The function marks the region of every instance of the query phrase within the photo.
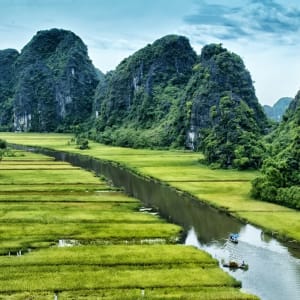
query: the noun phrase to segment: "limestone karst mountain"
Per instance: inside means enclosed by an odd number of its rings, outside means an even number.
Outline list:
[[[84,128],[89,137],[101,142],[117,145],[133,147],[173,147],[204,151],[208,162],[222,167],[255,168],[259,167],[262,148],[258,141],[267,126],[267,119],[256,97],[251,77],[240,57],[224,48],[221,44],[206,45],[198,57],[185,36],[168,35],[157,40],[124,59],[114,70],[104,74],[94,67],[88,56],[87,48],[79,37],[72,32],[60,29],[52,29],[38,32],[19,54],[16,50],[4,50],[0,52],[0,67],[2,71],[0,77],[0,123],[5,130],[48,132],[59,132],[76,130]]]
[[[79,37],[70,31],[55,29],[50,30],[39,31],[32,39],[22,50],[14,65],[16,75],[15,92],[13,97],[14,107],[14,122],[13,129],[19,131],[61,131],[69,129],[72,126],[85,121],[90,117],[92,110],[94,92],[98,81],[96,70],[88,56],[87,48]]]

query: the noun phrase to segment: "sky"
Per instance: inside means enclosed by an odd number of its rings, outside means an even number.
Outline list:
[[[294,0],[151,0],[0,0],[0,49],[13,48],[19,51],[30,41],[37,31],[54,28],[60,28],[70,30],[79,36],[88,47],[89,55],[95,66],[104,73],[115,68],[123,59],[146,45],[167,34],[176,34],[188,37],[193,48],[199,55],[203,46],[210,43],[222,43],[223,47],[241,56],[253,79],[259,103],[272,105],[281,97],[294,97],[300,88],[300,0]]]

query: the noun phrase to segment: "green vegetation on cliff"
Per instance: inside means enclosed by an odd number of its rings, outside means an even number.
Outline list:
[[[185,147],[204,151],[208,163],[218,167],[229,168],[233,167],[243,169],[260,167],[264,148],[258,140],[267,126],[267,121],[262,109],[257,100],[251,78],[240,57],[228,51],[220,45],[213,44],[204,47],[198,59],[186,38],[173,35],[158,40],[137,52],[123,61],[113,72],[108,73],[97,89],[95,105],[95,128],[91,130],[91,137],[103,143],[137,148],[150,147]]]
[[[268,124],[262,109],[257,100],[251,78],[249,73],[246,69],[241,58],[237,55],[230,52],[218,44],[212,44],[203,47],[200,58],[200,64],[194,67],[195,72],[187,86],[185,97],[187,103],[191,103],[190,114],[190,131],[194,133],[195,137],[193,142],[195,147],[203,151],[206,157],[206,161],[216,167],[229,168],[233,167],[241,169],[252,168],[259,168],[262,159],[263,147],[258,140]]]
[[[2,129],[20,131],[55,132],[75,131],[81,139],[90,138],[107,144],[138,148],[186,148],[203,151],[207,162],[215,167],[244,169],[260,167],[264,149],[258,141],[261,134],[265,132],[267,121],[262,109],[257,100],[251,78],[240,57],[224,48],[219,44],[212,44],[204,47],[198,57],[185,36],[168,35],[148,45],[122,61],[115,70],[104,75],[94,67],[88,57],[87,48],[78,36],[67,30],[53,29],[38,32],[19,54],[13,50],[5,50],[0,53],[0,66],[7,70],[7,75],[0,75],[0,109],[0,124],[5,125]]]
[[[14,89],[16,77],[14,64],[20,54],[16,50],[12,49],[8,49],[0,51],[0,129],[3,131],[12,130],[13,126],[13,103]]]
[[[183,121],[181,119],[180,104],[183,90],[192,72],[192,67],[196,62],[197,58],[187,39],[181,36],[169,35],[138,51],[131,56],[123,60],[115,70],[107,74],[104,82],[101,82],[96,94],[96,111],[95,130],[93,136],[96,140],[110,144],[134,147],[157,147],[182,146],[185,134]]]
[[[203,131],[204,138],[202,144],[202,148],[205,155],[206,161],[216,167],[226,168],[231,167],[241,169],[246,169],[250,168],[257,169],[261,166],[262,159],[264,151],[264,146],[259,140],[260,135],[258,127],[254,120],[254,115],[253,111],[243,100],[239,101],[235,101],[231,94],[221,98],[218,107],[214,106],[210,108],[211,118],[215,125],[210,129]]]
[[[23,49],[14,64],[15,74],[15,91],[12,97],[14,109],[14,130],[21,131],[33,131],[44,132],[63,131],[70,130],[71,127],[87,120],[92,113],[93,99],[94,92],[98,81],[97,73],[88,56],[86,47],[80,38],[70,31],[55,29],[39,31]]]

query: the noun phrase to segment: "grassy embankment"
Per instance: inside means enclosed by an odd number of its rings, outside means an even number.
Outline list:
[[[268,231],[273,233],[279,237],[300,242],[300,217],[298,211],[274,204],[253,200],[250,196],[251,180],[256,177],[259,173],[248,171],[240,172],[233,170],[212,170],[200,164],[199,161],[201,154],[176,151],[139,150],[133,149],[107,146],[94,143],[90,143],[91,149],[82,151],[75,148],[75,144],[68,144],[71,138],[71,135],[57,134],[21,134],[1,133],[0,137],[5,139],[9,142],[30,145],[36,145],[61,150],[75,152],[118,162],[124,164],[137,172],[147,176],[151,176],[163,181],[177,188],[188,192],[214,206],[225,209],[238,218],[246,220],[263,228]]]
[[[194,248],[173,244],[180,231],[179,227],[165,222],[156,216],[138,211],[140,204],[136,199],[126,196],[89,172],[85,171],[62,162],[56,162],[45,156],[29,153],[16,152],[17,156],[4,158],[0,166],[0,299],[12,300],[23,299],[52,299],[57,291],[60,299],[140,299],[144,288],[145,299],[257,299],[242,293],[236,288],[239,284],[219,268],[217,262],[207,254]],[[58,247],[59,240],[72,240],[74,247]]]

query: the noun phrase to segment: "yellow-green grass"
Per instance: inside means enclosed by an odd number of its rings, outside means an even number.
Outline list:
[[[217,262],[210,255],[194,248],[174,244],[180,233],[180,227],[168,223],[156,216],[146,213],[138,212],[141,204],[138,200],[114,190],[102,180],[91,173],[71,166],[66,163],[58,163],[35,154],[18,152],[20,160],[5,157],[0,166],[0,299],[53,299],[54,293],[58,291],[60,299],[137,299],[144,289],[146,299],[223,299],[257,299],[238,291],[241,284],[219,269]],[[64,239],[75,245],[72,247],[58,248],[58,241]]]
[[[139,265],[143,265],[147,266],[169,264],[175,265],[196,264],[200,266],[204,266],[217,267],[217,261],[212,259],[208,253],[195,250],[192,246],[174,245],[147,245],[142,247],[139,245],[122,245],[104,245],[100,246],[90,245],[86,245],[74,247],[57,247],[39,250],[20,257],[4,256],[0,257],[1,266],[35,266],[40,265],[44,266],[51,265],[87,265],[116,266],[128,265],[132,266]]]
[[[0,291],[5,292],[38,291],[57,290],[70,291],[107,288],[106,289],[141,288],[184,287],[238,287],[238,283],[227,274],[217,267],[213,268],[201,268],[197,265],[175,266],[168,268],[159,268],[148,267],[138,268],[135,266],[106,267],[94,265],[93,266],[73,265],[60,265],[56,266],[19,266],[1,267],[0,280]],[[121,291],[118,299],[122,299]]]
[[[71,194],[75,192],[81,193],[86,192],[86,193],[91,192],[95,193],[99,192],[117,191],[118,189],[111,187],[109,187],[100,182],[97,184],[83,184],[79,183],[75,184],[71,183],[62,183],[58,182],[49,184],[43,183],[32,183],[32,181],[27,183],[21,184],[14,184],[13,182],[5,184],[0,184],[0,195],[13,193],[14,194],[25,194],[29,192],[32,193],[37,192],[42,194],[57,193],[67,193]],[[0,169],[0,175],[1,173],[1,167]],[[0,176],[0,182],[1,180],[1,174]]]
[[[112,191],[110,187],[104,186],[95,186],[96,191],[90,190],[92,186],[81,186],[80,185],[81,189],[75,189],[76,186],[62,186],[63,190],[53,190],[53,186],[37,186],[33,185],[29,186],[19,186],[19,189],[15,188],[12,193],[7,193],[8,189],[3,192],[0,184],[0,202],[16,202],[20,201],[25,202],[25,201],[37,203],[40,202],[113,202],[117,203],[122,202],[132,202],[136,203],[136,199],[128,196],[123,193],[116,191]],[[37,189],[37,187],[41,187],[43,189],[42,192]],[[15,187],[10,185],[9,185],[9,187]]]
[[[12,170],[2,169],[2,165],[0,165],[0,176],[1,184],[13,184],[15,185],[30,184],[34,181],[34,184],[43,184],[47,185],[56,184],[84,184],[87,182],[97,184],[99,184],[99,178],[91,176],[91,172],[80,170],[76,168],[67,170],[59,170],[59,173],[57,169],[39,170],[33,170],[29,169],[25,170]]]
[[[55,243],[60,239],[76,239],[84,241],[94,240],[99,242],[109,241],[107,242],[127,241],[136,242],[147,239],[153,239],[157,238],[175,241],[179,234],[180,228],[172,224],[168,224],[162,219],[138,212],[139,202],[119,192],[113,192],[101,179],[96,177],[91,173],[62,162],[63,167],[67,165],[69,169],[56,168],[45,170],[28,170],[2,169],[0,173],[0,231],[1,235],[0,246],[0,253],[6,253],[20,249],[34,248]],[[20,167],[31,166],[23,163],[26,159],[30,160],[35,156],[30,153],[22,153],[23,160],[18,162]],[[56,167],[58,162],[53,162]]]
[[[105,241],[105,240],[117,242],[120,241],[134,241],[139,243],[144,239],[152,239],[159,238],[173,241],[178,234],[178,230],[173,224],[164,224],[164,226],[160,223],[129,223],[125,222],[113,223],[92,223],[77,221],[79,222],[50,224],[44,223],[33,224],[23,223],[8,223],[0,225],[1,240],[16,240],[25,235],[29,247],[31,247],[31,241],[53,240],[66,239],[74,239],[86,241],[95,240]]]
[[[6,139],[8,142],[27,145],[33,145],[87,155],[124,164],[126,166],[145,176],[150,176],[165,182],[181,190],[188,192],[202,200],[219,207],[227,210],[232,214],[251,223],[276,233],[280,236],[294,240],[300,241],[300,230],[299,232],[300,217],[298,211],[273,204],[255,200],[250,197],[251,180],[260,174],[254,171],[218,170],[212,170],[205,166],[200,164],[199,160],[203,158],[202,154],[185,151],[167,151],[140,149],[134,149],[108,146],[90,142],[91,149],[85,150],[84,151],[77,149],[75,144],[71,142],[72,135],[68,134],[50,134],[24,133],[20,134],[8,133],[1,133],[0,138]],[[291,226],[291,220],[293,220],[293,226]]]
[[[36,202],[26,203],[18,203],[14,202],[9,205],[0,203],[0,222],[15,223],[21,222],[28,223],[38,222],[48,224],[62,223],[81,222],[108,223],[124,222],[145,223],[161,223],[160,219],[149,219],[148,215],[133,211],[139,205],[135,203],[123,205],[119,203],[107,202],[103,203],[91,202],[83,202],[79,203],[73,202],[63,203],[59,202],[49,203],[40,203]]]
[[[60,300],[81,300],[85,299],[94,300],[114,300],[118,299],[127,300],[150,299],[162,300],[169,299],[176,300],[174,299],[189,300],[193,299],[196,300],[200,299],[203,300],[226,300],[230,299],[241,300],[252,300],[257,299],[256,297],[241,293],[234,288],[222,287],[210,288],[202,287],[181,287],[180,289],[176,288],[151,288],[145,289],[137,288],[125,289],[127,288],[117,289],[107,289],[72,291],[64,291],[58,293]],[[45,292],[27,292],[23,293],[17,293],[0,295],[0,300],[22,300],[26,299],[35,300],[53,300],[53,293]],[[120,299],[120,294],[122,295]]]

